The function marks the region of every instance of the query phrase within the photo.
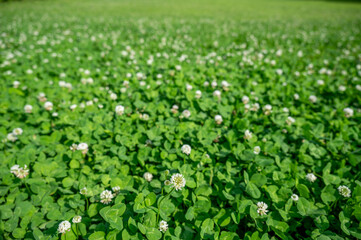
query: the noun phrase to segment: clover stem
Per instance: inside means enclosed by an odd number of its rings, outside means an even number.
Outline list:
[[[25,181],[25,180],[24,178],[23,182],[29,194],[31,194],[31,193],[30,189]]]
[[[161,202],[171,194],[174,190],[174,188],[172,188],[172,190],[168,193],[167,194],[167,195],[162,198],[159,202],[158,207],[158,211],[156,221],[157,219],[157,224],[159,222],[160,208]]]

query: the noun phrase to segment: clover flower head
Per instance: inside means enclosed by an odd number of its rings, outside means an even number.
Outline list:
[[[253,153],[257,155],[260,153],[261,149],[259,146],[255,146],[253,150]]]
[[[209,86],[209,82],[207,81],[206,80],[203,84],[204,87],[208,87]]]
[[[112,191],[116,193],[116,194],[119,193],[120,189],[120,187],[118,186],[114,186],[116,187],[112,187]]]
[[[74,218],[73,216],[72,222],[75,223],[80,223],[82,219],[82,217],[80,216],[75,216]]]
[[[185,187],[186,181],[183,175],[178,173],[177,174],[173,174],[170,180],[170,185],[171,183],[172,187],[174,187],[176,191],[181,190],[182,190],[183,187]]]
[[[19,165],[13,165],[15,166],[11,167],[10,172],[14,174],[17,177],[21,179],[22,179],[29,175],[29,168],[28,170],[27,165],[24,165],[24,167],[20,167]]]
[[[166,232],[168,228],[168,225],[166,221],[162,220],[159,225],[159,230],[162,232]]]
[[[343,185],[342,185],[338,187],[338,190],[341,196],[342,195],[344,197],[351,197],[351,191],[347,186]]]
[[[7,134],[7,136],[6,140],[8,140],[12,142],[14,142],[18,139],[16,135],[16,133],[15,135],[12,131],[12,133]]]
[[[28,104],[24,106],[24,109],[25,113],[32,113],[32,111],[33,107],[30,105]]]
[[[297,94],[294,94],[294,98],[295,100],[299,100],[299,94],[295,93]]]
[[[312,94],[309,98],[309,101],[312,103],[316,103],[317,99],[317,97],[313,95]]]
[[[268,104],[264,106],[263,109],[265,115],[270,115],[272,112],[272,106]]]
[[[13,134],[17,135],[21,135],[23,132],[24,131],[20,128],[16,128],[13,130]]]
[[[293,125],[291,124],[295,123],[295,119],[289,116],[288,118],[287,116],[286,123],[289,125]]]
[[[244,137],[246,140],[250,140],[252,137],[252,131],[251,133],[248,129],[247,131],[246,129]]]
[[[78,145],[74,143],[70,146],[70,150],[73,151],[77,150],[78,146]]]
[[[182,117],[187,118],[189,118],[191,116],[191,112],[188,110],[184,110],[182,113]]]
[[[258,202],[257,204],[258,210],[257,208],[257,213],[261,216],[262,216],[267,214],[268,210],[267,211],[268,205],[266,203],[262,202]]]
[[[63,221],[59,224],[58,228],[58,232],[61,233],[67,233],[65,232],[70,231],[71,227],[71,223],[68,221]]]
[[[116,105],[115,111],[117,115],[122,115],[124,112],[124,108],[125,110],[124,106],[120,105],[118,105],[117,107]]]
[[[83,151],[81,152],[84,154],[86,154],[88,151],[88,144],[86,143],[81,143],[77,146],[77,150]]]
[[[186,84],[186,87],[187,91],[191,91],[193,89],[192,85],[188,84]]]
[[[111,191],[107,190],[105,190],[100,194],[101,202],[101,203],[105,204],[109,204],[111,202],[113,197],[114,197]]]
[[[292,193],[291,198],[293,201],[298,201],[299,200],[299,196],[297,194],[293,194]]]
[[[223,121],[223,119],[221,115],[216,115],[215,118],[215,120],[217,124],[221,124]]]
[[[188,145],[186,144],[182,146],[181,149],[181,150],[184,154],[189,155],[191,152],[191,147]]]
[[[213,93],[213,97],[214,96],[218,98],[222,97],[221,96],[221,92],[219,90],[215,90]]]
[[[317,178],[313,173],[309,173],[306,175],[306,179],[311,182],[313,183],[314,182],[318,179]]]
[[[247,96],[243,96],[242,98],[242,102],[245,104],[247,104],[249,101],[249,97]]]
[[[85,187],[81,189],[80,192],[81,195],[87,195],[88,193],[87,188]]]
[[[147,172],[145,172],[143,176],[146,181],[151,182],[153,178],[153,175],[151,173]]]
[[[254,105],[253,103],[250,110],[255,112],[259,110],[260,109],[260,105],[258,103],[254,103]]]
[[[344,110],[343,108],[343,111],[345,115],[346,118],[348,118],[352,117],[354,113],[353,109],[349,108],[345,108]]]
[[[195,93],[195,97],[196,99],[200,99],[202,95],[202,92],[199,90],[198,89]]]
[[[46,103],[45,101],[44,107],[47,111],[51,111],[53,108],[53,103],[48,101]]]
[[[173,114],[177,113],[179,108],[177,105],[173,105],[171,111]]]
[[[324,80],[317,80],[317,84],[320,85],[324,85]]]
[[[218,84],[217,83],[215,80],[214,81],[213,80],[211,84],[212,88],[216,88]]]

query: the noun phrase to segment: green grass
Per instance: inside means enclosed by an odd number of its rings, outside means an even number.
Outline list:
[[[345,2],[282,0],[186,0],[179,1],[175,0],[83,0],[76,1],[67,0],[56,0],[52,1],[20,1],[2,4],[0,8],[1,15],[6,15],[17,16],[17,14],[29,13],[46,14],[64,16],[103,17],[119,17],[123,18],[132,17],[152,17],[160,18],[164,17],[181,18],[196,18],[194,17],[241,20],[245,21],[250,20],[262,21],[269,20],[291,20],[302,21],[306,20],[327,21],[335,21],[360,19],[361,4]]]

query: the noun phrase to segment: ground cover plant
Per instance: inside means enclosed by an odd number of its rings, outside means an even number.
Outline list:
[[[30,1],[6,3],[0,5],[0,184],[0,239],[263,239],[361,239],[361,136],[360,132],[361,112],[361,28],[361,6],[357,4],[304,1],[182,1],[97,1]]]

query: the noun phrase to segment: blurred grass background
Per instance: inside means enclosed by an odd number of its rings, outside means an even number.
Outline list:
[[[13,1],[0,4],[0,17],[15,17],[22,14],[35,14],[39,16],[46,14],[53,16],[73,16],[96,17],[120,17],[127,18],[140,17],[161,18],[165,17],[178,18],[217,18],[249,21],[250,20],[293,20],[336,21],[361,19],[361,4],[357,2],[339,1],[283,0],[180,0],[77,0],[26,0],[22,1]]]

